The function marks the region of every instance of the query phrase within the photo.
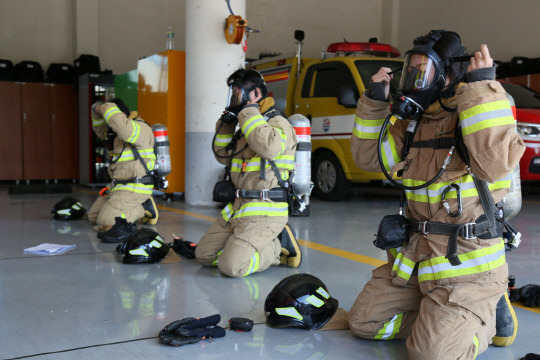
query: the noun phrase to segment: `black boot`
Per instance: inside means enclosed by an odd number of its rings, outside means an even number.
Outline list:
[[[286,265],[293,268],[297,268],[300,266],[302,258],[301,251],[296,238],[294,231],[287,224],[282,232],[278,237],[281,243],[281,249],[280,262],[282,265]]]
[[[137,228],[135,224],[127,222],[125,218],[117,217],[115,219],[115,223],[112,228],[108,230],[97,234],[98,239],[100,239],[104,242],[109,243],[117,243],[122,242],[128,238]]]
[[[497,304],[496,311],[496,334],[493,338],[493,345],[503,347],[511,345],[514,341],[517,333],[518,325],[518,321],[514,310],[510,302],[507,291],[506,291]]]

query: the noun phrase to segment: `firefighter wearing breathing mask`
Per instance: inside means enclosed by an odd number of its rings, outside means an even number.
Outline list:
[[[230,167],[230,177],[234,186],[227,204],[221,212],[221,216],[214,222],[199,241],[195,251],[196,260],[206,266],[217,266],[221,272],[230,277],[240,277],[265,270],[272,265],[286,264],[292,267],[299,267],[301,259],[300,249],[295,237],[281,237],[288,219],[287,191],[284,187],[290,173],[294,167],[294,158],[297,141],[293,126],[274,107],[274,99],[268,95],[266,84],[261,74],[254,70],[240,69],[231,74],[226,82],[229,87],[229,103],[223,114],[216,124],[216,135],[213,142],[213,151],[218,162]]]
[[[495,68],[486,44],[471,55],[467,54],[458,34],[450,31],[436,30],[414,40],[414,47],[406,53],[398,94],[390,109],[395,121],[379,139],[381,127],[387,118],[390,105],[389,84],[396,69],[382,68],[372,77],[368,90],[359,99],[351,144],[354,161],[365,171],[381,171],[381,163],[388,172],[397,171],[402,177],[407,205],[406,217],[408,238],[400,244],[386,247],[388,263],[376,269],[358,296],[349,313],[349,324],[354,334],[362,338],[385,340],[406,338],[406,345],[410,359],[473,359],[490,345],[507,346],[513,342],[517,331],[517,319],[507,297],[508,268],[505,259],[505,246],[500,236],[485,231],[487,222],[481,199],[472,176],[488,181],[493,202],[498,203],[508,191],[510,175],[524,152],[524,145],[515,128],[515,121],[505,91],[495,79]],[[468,152],[470,166],[459,156],[449,156],[460,136]],[[456,244],[453,250],[449,245],[453,238]]]
[[[154,136],[151,127],[139,117],[137,112],[131,112],[125,103],[121,99],[117,98],[104,103],[95,103],[92,107],[92,122],[93,130],[100,139],[104,140],[105,146],[110,148],[108,154],[111,159],[108,170],[112,180],[106,191],[99,196],[88,212],[89,221],[96,224],[95,229],[98,238],[105,242],[116,243],[124,241],[136,230],[135,222],[140,221],[154,226],[158,219],[158,211],[152,196],[154,185],[153,179],[147,175],[147,170],[153,170],[156,159],[154,152]]]

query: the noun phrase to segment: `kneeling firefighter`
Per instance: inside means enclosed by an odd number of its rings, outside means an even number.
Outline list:
[[[358,337],[385,340],[405,338],[410,359],[473,359],[490,345],[507,346],[513,342],[517,331],[517,320],[507,296],[508,269],[505,259],[504,225],[494,217],[495,203],[502,200],[509,188],[511,175],[524,151],[524,144],[515,129],[515,121],[504,88],[495,80],[495,69],[486,44],[472,55],[467,54],[457,33],[449,31],[435,30],[414,40],[414,47],[406,53],[398,96],[389,108],[389,83],[397,69],[382,68],[374,75],[368,89],[359,100],[351,144],[354,161],[365,171],[398,172],[402,177],[407,206],[406,217],[398,215],[385,217],[381,223],[375,244],[387,251],[388,263],[376,269],[350,310],[349,323],[352,330]],[[395,122],[385,130],[393,114]]]
[[[103,103],[97,103],[92,106],[92,121],[93,129],[97,136],[103,140],[112,158],[108,170],[112,181],[110,185],[93,204],[88,213],[88,217],[91,222],[96,223],[95,229],[98,233],[98,238],[106,242],[121,242],[129,237],[132,232],[136,230],[135,222],[139,220],[153,224],[157,223],[158,211],[152,196],[155,180],[154,176],[148,174],[154,169],[156,161],[154,150],[154,135],[151,127],[139,117],[136,112],[130,113],[129,108],[121,99],[114,99],[109,102]]]
[[[221,272],[232,277],[240,277],[264,270],[273,265],[286,264],[292,267],[299,267],[301,259],[301,252],[296,240],[287,224],[288,216],[287,189],[289,173],[293,170],[295,151],[297,141],[293,127],[274,107],[274,99],[268,96],[266,84],[261,74],[254,70],[240,69],[231,74],[226,82],[229,87],[229,104],[221,117],[216,124],[216,134],[212,145],[217,161],[227,166],[227,180],[219,183],[214,190],[214,201],[227,203],[218,220],[213,223],[200,240],[195,251],[196,261],[208,266],[218,266]],[[236,130],[237,123],[240,128]]]

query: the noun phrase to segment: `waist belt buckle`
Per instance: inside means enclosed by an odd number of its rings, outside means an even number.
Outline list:
[[[113,179],[110,184],[111,184],[111,189],[115,187],[116,185],[116,181]]]
[[[416,232],[419,232],[423,234],[428,234],[427,229],[428,221],[424,221],[422,222],[418,222],[418,231]]]
[[[242,197],[240,191],[242,189],[237,189],[235,192],[235,196],[236,198],[240,198]]]
[[[268,200],[270,199],[269,194],[269,189],[262,189],[260,192],[259,197],[260,195],[260,199],[264,200]]]
[[[133,182],[137,184],[141,184],[142,182],[142,178],[140,177],[134,177],[133,180]]]
[[[475,239],[476,237],[474,233],[474,228],[476,224],[477,223],[466,223],[468,224],[464,224],[463,229],[464,235],[463,233],[463,238],[467,240]]]

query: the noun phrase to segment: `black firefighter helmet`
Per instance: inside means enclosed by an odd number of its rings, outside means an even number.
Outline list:
[[[280,281],[272,290],[267,297],[265,303],[265,313],[268,325],[279,328],[286,327],[300,327],[309,330],[316,330],[321,328],[335,313],[338,308],[338,300],[330,296],[326,286],[321,280],[316,277],[309,274],[294,274]]]
[[[164,243],[164,239],[154,230],[147,228],[141,228],[132,233],[122,244],[117,247],[117,250],[123,258],[123,263],[126,264],[149,263],[156,263],[161,261],[166,256],[169,251],[169,246]]]
[[[79,201],[75,199],[70,197],[66,197],[55,204],[51,210],[51,212],[53,215],[54,219],[61,220],[67,220],[78,219],[82,218],[85,214],[86,210],[83,206]]]

